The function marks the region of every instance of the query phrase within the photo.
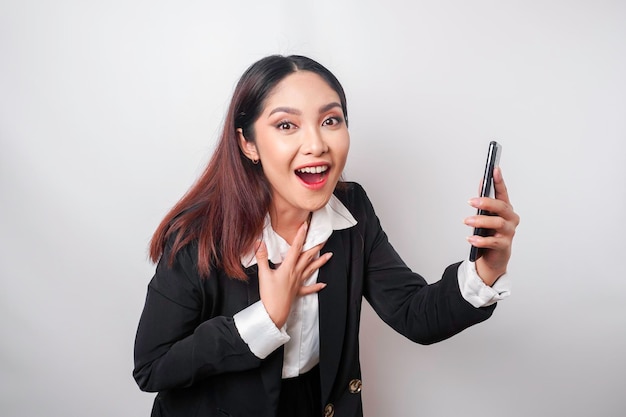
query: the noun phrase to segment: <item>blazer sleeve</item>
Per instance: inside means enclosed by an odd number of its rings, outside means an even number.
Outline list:
[[[462,297],[458,283],[457,270],[460,262],[446,267],[441,280],[429,285],[422,276],[410,270],[391,245],[365,192],[360,186],[356,185],[356,199],[359,208],[359,222],[363,222],[361,232],[364,237],[364,296],[376,312],[388,325],[414,342],[425,344],[431,344],[453,336],[468,327],[483,321],[490,317],[496,305],[483,308],[475,308]]]
[[[203,320],[203,312],[213,310],[215,306],[205,305],[211,302],[203,290],[202,279],[217,281],[215,277],[201,278],[196,271],[194,244],[180,250],[171,266],[166,262],[170,254],[166,251],[157,266],[156,272],[148,287],[146,300],[137,331],[134,350],[135,364],[133,375],[141,390],[153,392],[192,386],[196,381],[221,373],[239,371],[260,366],[261,361],[250,350],[237,331],[232,317],[218,316]]]

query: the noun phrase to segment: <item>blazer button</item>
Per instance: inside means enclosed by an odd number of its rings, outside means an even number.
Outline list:
[[[362,388],[362,381],[359,379],[354,379],[349,382],[349,389],[350,393],[357,394],[355,393],[360,393]]]
[[[331,403],[330,403],[326,405],[324,409],[324,413],[323,416],[326,417],[333,417],[334,415],[334,405]]]

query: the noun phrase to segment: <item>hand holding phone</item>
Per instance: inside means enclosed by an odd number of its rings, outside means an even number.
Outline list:
[[[500,144],[495,141],[490,141],[486,164],[482,182],[480,197],[486,197],[495,198],[495,188],[493,182],[493,172],[495,167],[499,165],[499,161],[502,148]],[[482,250],[472,245],[470,250],[469,261],[474,262],[482,256]],[[474,228],[474,235],[484,236],[488,236],[490,232],[490,229],[480,228]],[[490,213],[479,208],[478,215],[490,215]]]

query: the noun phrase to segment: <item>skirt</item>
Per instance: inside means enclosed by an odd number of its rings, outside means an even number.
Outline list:
[[[278,411],[277,417],[318,417],[322,416],[322,410],[320,385],[319,364],[309,371],[296,377],[282,380]]]

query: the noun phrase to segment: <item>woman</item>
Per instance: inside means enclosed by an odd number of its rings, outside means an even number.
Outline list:
[[[490,317],[497,301],[506,296],[506,269],[518,216],[513,212],[500,171],[495,172],[496,199],[474,199],[472,204],[496,215],[468,217],[466,224],[495,230],[492,238],[471,237],[471,244],[484,249],[484,255],[475,263],[464,262],[447,267],[441,280],[430,285],[406,266],[390,244],[363,189],[358,184],[339,181],[350,148],[345,93],[336,78],[317,62],[302,56],[270,56],[255,63],[244,73],[235,90],[216,151],[202,176],[164,219],[152,237],[150,256],[158,265],[150,286],[136,337],[134,377],[142,390],[157,392],[152,416],[362,416],[358,334],[362,297],[366,298],[380,317],[394,329],[414,341],[423,344],[438,342]]]

